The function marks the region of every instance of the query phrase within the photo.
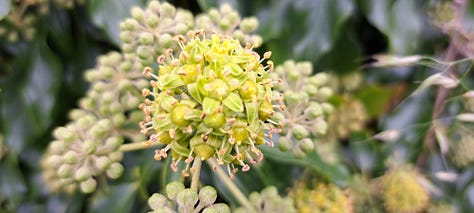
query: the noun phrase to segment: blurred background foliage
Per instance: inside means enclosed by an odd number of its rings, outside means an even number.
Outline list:
[[[238,175],[235,182],[245,194],[262,190],[265,186],[274,185],[285,195],[296,180],[313,179],[323,180],[344,188],[354,185],[371,187],[368,181],[382,176],[396,165],[412,164],[426,181],[433,205],[450,204],[456,212],[467,212],[474,207],[474,168],[472,163],[456,164],[451,156],[457,156],[456,152],[441,152],[439,138],[431,142],[425,138],[433,134],[431,128],[436,123],[434,119],[440,114],[443,122],[453,123],[453,116],[463,111],[462,94],[473,89],[472,60],[456,64],[450,68],[459,76],[461,85],[451,90],[443,111],[435,116],[437,97],[443,88],[430,87],[420,91],[415,89],[431,74],[449,69],[432,63],[405,67],[370,67],[374,54],[424,55],[448,62],[474,56],[468,47],[473,44],[474,1],[456,1],[466,4],[461,25],[454,29],[442,24],[454,17],[449,10],[442,10],[441,6],[452,2],[431,0],[302,0],[260,1],[177,0],[169,2],[197,14],[227,2],[239,11],[242,17],[256,16],[260,22],[257,32],[263,39],[263,44],[257,51],[261,53],[271,49],[275,65],[283,64],[284,60],[307,61],[313,62],[314,72],[326,71],[332,75],[335,94],[330,100],[336,108],[335,117],[330,119],[329,135],[316,142],[316,152],[302,158],[267,147],[262,148],[267,158],[248,173]],[[168,162],[154,161],[151,149],[127,153],[124,158],[125,174],[117,180],[107,182],[105,187],[90,195],[78,193],[67,196],[49,193],[41,181],[39,161],[52,136],[53,128],[67,124],[67,111],[77,107],[78,99],[83,96],[89,87],[83,77],[84,71],[95,66],[97,56],[120,49],[119,22],[130,16],[130,8],[135,5],[144,7],[146,0],[130,0],[112,1],[90,0],[77,1],[71,0],[0,0],[0,212],[143,212],[149,209],[145,203],[151,192],[159,191],[168,181],[179,179],[179,175],[169,171]],[[210,168],[206,168],[201,181],[217,188],[220,200],[238,207],[236,201]],[[381,206],[368,205],[359,212],[380,211]],[[463,147],[468,156],[474,154],[474,145]],[[391,136],[377,134],[387,130],[394,130]],[[472,136],[466,143],[473,144],[473,131],[467,131]]]

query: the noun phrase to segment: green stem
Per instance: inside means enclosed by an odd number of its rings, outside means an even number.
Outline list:
[[[120,152],[125,152],[138,150],[145,149],[153,147],[163,145],[159,143],[154,143],[150,145],[149,145],[144,142],[136,142],[134,143],[130,143],[121,145],[121,147],[119,149]]]
[[[190,188],[196,192],[198,192],[198,190],[200,175],[202,162],[201,158],[198,157],[194,159],[193,168],[194,169],[192,177],[191,184]]]
[[[216,172],[222,182],[226,185],[230,192],[231,192],[241,205],[252,212],[256,212],[255,208],[247,198],[239,189],[235,184],[229,177],[228,175],[214,159],[211,158],[207,160],[207,162],[212,168],[216,168]]]

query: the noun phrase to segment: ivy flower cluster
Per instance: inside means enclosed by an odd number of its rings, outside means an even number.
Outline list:
[[[273,95],[275,99],[282,99],[286,107],[284,111],[276,113],[273,117],[275,121],[280,123],[283,127],[278,140],[278,148],[283,151],[291,150],[298,156],[303,157],[308,153],[313,151],[315,146],[312,138],[326,134],[328,124],[324,118],[334,109],[326,100],[332,95],[332,90],[326,85],[328,82],[328,76],[324,73],[320,73],[312,75],[312,64],[309,62],[301,62],[287,61],[281,66],[277,66],[274,73],[270,74],[274,80],[281,79],[282,83],[276,86]]]
[[[215,203],[217,196],[217,192],[213,187],[209,186],[205,186],[197,192],[189,188],[185,188],[182,182],[172,182],[166,185],[166,196],[162,194],[155,193],[148,199],[148,203],[152,210],[150,213],[167,212],[171,213],[180,212],[193,212],[214,213],[230,213],[230,208],[226,204],[222,203]]]
[[[332,184],[320,183],[315,183],[314,189],[311,189],[306,183],[302,182],[297,182],[295,188],[289,192],[290,196],[295,200],[296,209],[301,213],[305,213],[334,212],[343,212],[348,213],[353,212],[353,204],[350,196],[342,190],[336,186]]]
[[[166,145],[162,150],[156,150],[155,159],[160,160],[167,157],[170,152],[173,160],[172,169],[177,170],[179,162],[184,161],[187,167],[181,171],[186,177],[190,166],[195,158],[206,159],[214,157],[220,165],[226,164],[229,173],[239,171],[234,165],[242,166],[242,172],[251,169],[246,162],[255,163],[263,158],[262,152],[256,146],[266,143],[270,145],[274,143],[266,139],[264,130],[270,135],[279,131],[275,126],[276,122],[270,119],[279,105],[273,105],[272,88],[276,82],[268,77],[268,73],[273,70],[273,62],[267,61],[265,66],[261,63],[270,58],[271,52],[264,53],[263,59],[253,50],[253,46],[248,42],[243,48],[239,41],[225,36],[213,34],[209,40],[202,31],[195,31],[188,34],[191,38],[188,42],[184,37],[179,37],[178,42],[182,49],[177,59],[170,50],[167,54],[158,57],[159,70],[155,71],[151,68],[145,68],[144,75],[155,79],[150,82],[152,89],[143,88],[143,95],[149,98],[140,106],[146,115],[145,120],[141,124],[142,132],[151,134],[148,143],[161,143]]]
[[[125,139],[138,140],[144,140],[139,131],[138,123],[144,115],[138,108],[140,101],[140,88],[148,85],[148,81],[142,77],[140,73],[132,72],[135,65],[127,60],[120,53],[112,52],[98,58],[97,68],[87,70],[85,75],[87,80],[91,83],[91,88],[86,95],[79,103],[82,108],[73,110],[70,115],[72,121],[64,127],[57,128],[54,132],[55,141],[51,142],[46,153],[43,157],[42,163],[43,171],[43,179],[52,191],[56,191],[65,186],[67,191],[73,192],[79,185],[82,192],[89,193],[95,191],[97,183],[96,177],[104,174],[113,179],[118,178],[122,173],[124,169],[120,162],[123,154],[119,150]]]
[[[410,168],[400,167],[402,168],[397,168],[390,171],[382,177],[382,188],[383,196],[382,194],[385,209],[389,212],[421,212],[427,208],[430,202],[430,197],[427,191],[423,187],[418,180],[418,173],[414,170]]]

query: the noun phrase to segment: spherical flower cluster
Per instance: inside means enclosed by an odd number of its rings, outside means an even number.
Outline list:
[[[134,64],[128,61],[119,53],[112,52],[99,57],[97,67],[86,71],[86,78],[91,84],[90,89],[84,98],[80,100],[81,109],[71,111],[71,122],[64,127],[57,128],[54,133],[55,141],[51,142],[42,162],[44,180],[53,192],[63,187],[72,192],[79,184],[83,192],[91,192],[95,190],[97,184],[94,177],[105,173],[111,178],[119,178],[124,168],[120,163],[123,153],[118,151],[124,140],[124,136],[134,140],[144,140],[139,131],[138,123],[144,115],[138,108],[140,101],[140,88],[148,86],[148,81],[139,73],[132,72]],[[134,130],[132,124],[136,124]]]
[[[5,40],[9,42],[14,43],[22,39],[28,40],[28,41],[33,39],[36,33],[36,27],[35,25],[40,15],[47,13],[48,9],[48,2],[45,0],[25,0],[21,1],[11,1],[12,3],[9,14],[5,18],[0,21],[0,40]]]
[[[230,174],[231,166],[234,173],[238,170],[233,164],[242,166],[242,171],[246,171],[250,168],[246,161],[254,163],[262,159],[263,155],[256,145],[267,143],[271,145],[271,141],[266,141],[264,130],[271,134],[278,131],[274,127],[274,122],[270,118],[274,113],[272,102],[272,88],[275,82],[267,76],[273,67],[270,60],[265,68],[261,63],[270,57],[270,52],[265,53],[262,60],[249,43],[243,48],[238,40],[213,34],[210,40],[204,35],[202,31],[190,32],[191,39],[187,42],[182,36],[178,42],[182,49],[178,58],[174,58],[171,52],[158,58],[161,65],[157,74],[150,68],[145,68],[144,75],[153,77],[157,81],[151,80],[152,90],[146,89],[142,91],[144,96],[149,98],[140,106],[146,115],[145,121],[141,123],[143,133],[152,133],[148,143],[159,143],[166,144],[165,148],[156,151],[155,158],[159,160],[167,157],[170,150],[173,160],[172,167],[175,171],[179,162],[184,160],[188,166],[181,172],[186,176],[190,164],[195,157],[203,159],[215,157],[220,165],[227,164],[227,168]]]
[[[197,192],[191,189],[187,188],[180,182],[172,182],[166,185],[166,192],[167,196],[158,193],[154,193],[148,200],[148,203],[152,210],[150,213],[167,212],[167,213],[184,212],[193,212],[214,213],[230,213],[230,208],[226,204],[222,203],[213,204],[217,198],[217,193],[215,189],[210,186],[206,186],[202,188]]]
[[[472,133],[472,131],[468,131],[463,129],[457,129],[456,133],[457,139],[455,140],[451,140],[450,143],[451,147],[450,148],[450,158],[455,165],[461,167],[465,167],[469,165],[473,162],[474,162],[474,155],[472,154],[474,151],[474,136]]]
[[[207,13],[196,16],[195,29],[203,29],[208,32],[213,32],[221,35],[225,35],[230,36],[238,40],[242,43],[248,42],[257,45],[261,44],[262,40],[260,36],[256,35],[249,35],[253,32],[258,28],[258,20],[254,17],[250,17],[241,19],[240,15],[228,4],[222,4],[219,9],[215,8],[211,8]]]
[[[120,36],[122,43],[122,49],[127,58],[135,60],[136,56],[143,66],[151,66],[157,57],[169,48],[178,49],[173,39],[174,35],[183,35],[190,30],[193,29],[194,23],[194,16],[187,10],[177,9],[172,5],[168,3],[161,3],[157,1],[151,1],[145,10],[134,6],[131,10],[132,19],[131,17],[120,23]]]
[[[95,176],[105,174],[109,177],[114,179],[120,177],[124,169],[123,166],[119,163],[122,159],[123,154],[117,151],[123,142],[123,138],[114,128],[113,123],[110,119],[100,118],[90,113],[80,110],[75,110],[71,115],[73,121],[66,126],[57,128],[54,132],[55,141],[51,142],[41,163],[43,170],[43,179],[52,191],[56,191],[64,187],[66,191],[72,192],[76,189],[78,184],[82,192],[89,193],[95,190],[97,183]]]
[[[233,212],[238,213],[242,213],[251,212],[255,211],[261,213],[295,213],[296,211],[293,199],[289,197],[281,197],[278,193],[277,188],[273,186],[269,186],[261,191],[261,193],[253,192],[249,195],[249,199],[252,203],[254,209],[247,209],[243,207],[238,208]]]
[[[314,143],[312,138],[326,134],[327,128],[326,115],[332,111],[332,106],[325,101],[332,95],[332,90],[326,86],[328,78],[326,73],[319,73],[312,76],[312,64],[309,62],[301,62],[287,61],[281,66],[277,66],[271,76],[274,79],[282,79],[282,83],[276,87],[273,95],[275,99],[283,98],[286,108],[284,111],[275,113],[273,119],[283,125],[283,130],[278,140],[278,146],[282,151],[291,150],[298,156],[302,158],[306,154],[314,150]]]
[[[348,137],[351,133],[363,130],[368,119],[368,115],[362,102],[350,95],[345,95],[341,97],[340,103],[333,113],[329,116],[328,120],[330,128],[327,135],[330,140],[344,139]]]
[[[414,170],[407,168],[398,168],[389,172],[382,177],[383,198],[384,206],[388,212],[406,213],[411,212],[421,212],[427,208],[429,204],[430,198],[428,193],[417,180],[418,175]]]
[[[325,212],[344,213],[348,213],[353,212],[353,205],[351,200],[348,195],[345,194],[345,192],[335,186],[336,185],[321,183],[317,183],[314,189],[310,189],[304,182],[297,182],[295,188],[290,192],[290,196],[295,200],[296,208],[301,213],[320,213]]]
[[[363,103],[354,96],[354,91],[360,88],[363,78],[361,74],[356,72],[339,77],[330,74],[329,81],[330,87],[340,95],[334,98],[336,100],[334,112],[329,115],[328,122],[329,126],[327,135],[325,137],[325,141],[336,141],[340,139],[346,139],[351,133],[363,130],[369,118],[367,111]]]
[[[90,69],[86,71],[85,76],[86,80],[91,83],[90,88],[85,97],[80,100],[80,104],[81,108],[95,113],[102,117],[111,119],[117,128],[127,125],[133,124],[138,127],[136,124],[141,120],[143,116],[138,107],[141,101],[141,89],[148,86],[148,80],[145,79],[140,72],[135,72],[137,64],[126,60],[123,55],[117,52],[112,52],[98,57],[98,63],[94,69]],[[130,135],[132,140],[137,141],[143,138],[136,134]],[[134,114],[140,114],[140,116],[134,116]]]

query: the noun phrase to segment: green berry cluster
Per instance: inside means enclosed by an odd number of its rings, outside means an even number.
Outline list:
[[[57,191],[60,189],[64,189],[68,192],[76,191],[78,184],[82,192],[87,193],[93,192],[96,188],[97,184],[95,177],[104,173],[109,177],[114,179],[120,177],[124,169],[120,162],[122,159],[123,153],[118,151],[124,139],[114,128],[113,121],[109,119],[97,117],[92,114],[82,110],[76,110],[71,113],[73,121],[64,127],[57,128],[54,132],[55,141],[51,142],[42,160],[41,165],[43,168],[43,178],[48,186],[52,191]]]
[[[124,169],[120,163],[123,154],[118,150],[124,141],[124,136],[135,141],[144,139],[139,132],[138,122],[143,118],[143,114],[138,108],[140,101],[140,88],[148,86],[148,81],[139,73],[132,72],[136,65],[124,59],[124,56],[116,52],[112,52],[98,57],[98,63],[96,67],[86,71],[85,77],[91,84],[90,89],[84,98],[80,100],[79,104],[81,108],[72,110],[70,114],[72,121],[64,127],[57,128],[54,132],[55,141],[51,142],[42,162],[44,180],[53,192],[63,187],[68,191],[74,191],[78,184],[83,192],[89,193],[95,191],[97,183],[95,177],[104,174],[111,178],[118,178],[122,173]]]
[[[281,197],[278,193],[276,186],[269,186],[262,190],[261,193],[253,192],[249,195],[249,199],[252,204],[254,209],[247,209],[243,207],[238,208],[233,212],[238,213],[254,212],[255,211],[261,213],[293,213],[297,212],[295,208],[293,199],[289,197]]]
[[[192,212],[215,213],[230,213],[230,209],[227,205],[223,203],[219,203],[215,204],[217,197],[217,193],[215,189],[210,186],[206,186],[202,188],[197,192],[189,188],[185,188],[182,182],[172,182],[166,185],[166,196],[158,193],[154,193],[148,200],[148,203],[152,210],[150,213],[161,213]]]
[[[332,111],[332,106],[326,101],[332,94],[332,90],[326,86],[329,77],[324,73],[320,73],[312,75],[312,64],[309,62],[302,62],[286,61],[284,64],[275,68],[275,72],[270,75],[274,79],[281,79],[282,83],[276,86],[273,95],[275,99],[283,99],[286,108],[283,112],[278,112],[273,116],[273,120],[280,123],[283,127],[278,140],[278,148],[283,151],[291,150],[298,156],[302,157],[314,150],[314,143],[312,138],[326,134],[327,128],[326,115]]]
[[[146,113],[145,121],[141,123],[143,133],[152,133],[148,143],[159,143],[166,144],[165,148],[156,151],[155,159],[159,160],[167,157],[170,150],[173,158],[172,168],[176,170],[179,162],[184,160],[188,166],[181,172],[186,175],[190,164],[195,157],[203,159],[215,157],[220,165],[227,164],[228,171],[237,171],[233,164],[242,166],[242,171],[247,171],[250,167],[245,161],[255,163],[263,158],[263,153],[255,146],[266,143],[273,144],[266,140],[264,130],[271,134],[278,132],[270,118],[274,113],[272,102],[272,88],[275,82],[267,76],[272,71],[273,65],[271,61],[267,61],[267,67],[260,64],[271,57],[271,52],[265,53],[262,59],[257,53],[252,50],[253,46],[248,43],[243,48],[239,41],[225,36],[213,34],[209,40],[200,30],[188,34],[192,38],[188,41],[182,36],[178,42],[182,49],[177,59],[171,52],[159,57],[157,61],[161,64],[157,73],[150,67],[144,69],[144,75],[154,78],[150,83],[152,87],[151,91],[145,88],[142,92],[144,96],[149,98],[140,107]]]

